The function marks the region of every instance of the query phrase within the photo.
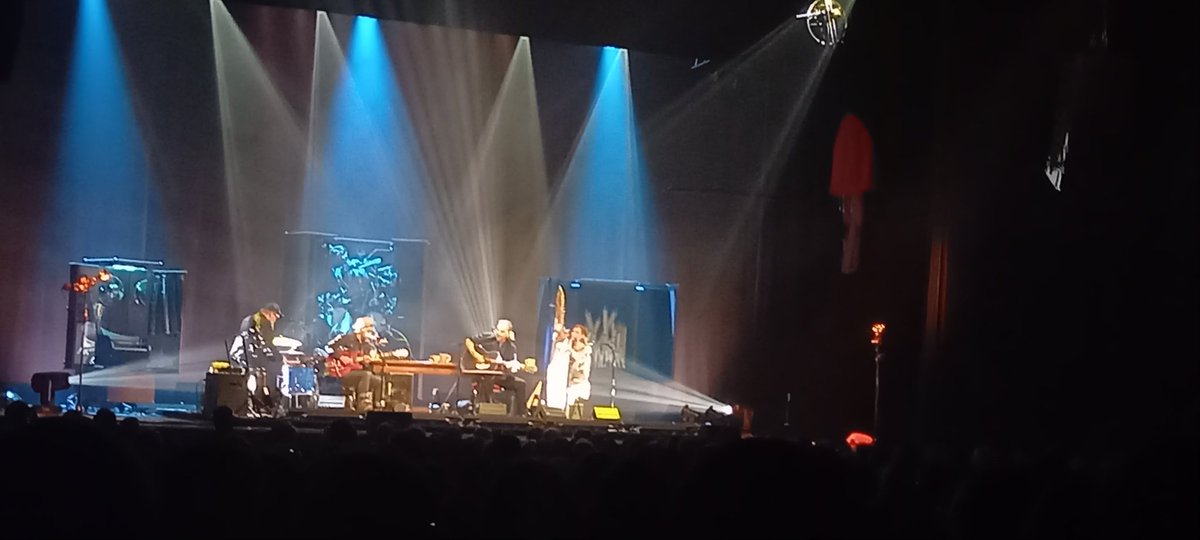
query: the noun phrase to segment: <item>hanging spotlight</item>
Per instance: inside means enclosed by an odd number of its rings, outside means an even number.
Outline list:
[[[810,35],[816,42],[823,46],[835,45],[842,40],[846,27],[846,13],[842,5],[835,0],[815,0],[810,4],[805,12],[796,14],[796,19],[807,19],[807,24]]]

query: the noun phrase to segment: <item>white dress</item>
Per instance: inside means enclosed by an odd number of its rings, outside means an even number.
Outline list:
[[[590,373],[591,369],[592,347],[588,344],[581,350],[570,349],[568,345],[571,362],[568,371],[566,390],[566,404],[572,404],[579,400],[589,400],[591,395]]]

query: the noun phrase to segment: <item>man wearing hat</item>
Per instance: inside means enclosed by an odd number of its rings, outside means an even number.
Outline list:
[[[275,323],[282,317],[281,309],[277,303],[268,303],[254,313],[244,318],[241,324],[240,331],[244,332],[254,329],[268,346],[271,344],[276,334],[274,330]]]
[[[255,407],[260,412],[274,412],[283,405],[278,384],[282,374],[281,359],[274,349],[272,344],[276,336],[275,324],[282,316],[281,309],[277,303],[269,303],[243,319],[240,328],[240,334],[245,362],[251,368],[265,374],[265,380],[257,381],[253,399]]]
[[[367,361],[378,356],[380,345],[385,342],[376,331],[374,320],[370,317],[359,317],[354,321],[351,332],[334,339],[327,346],[330,352],[331,362],[327,362],[327,366],[334,365],[347,371],[340,376],[345,395],[354,399],[347,399],[347,405],[360,413],[373,409],[375,403],[374,389],[382,385],[382,378],[368,370]]]

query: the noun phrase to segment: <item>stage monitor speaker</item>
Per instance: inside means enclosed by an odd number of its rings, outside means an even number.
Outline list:
[[[235,416],[243,417],[247,415],[249,410],[250,400],[246,374],[222,373],[208,373],[205,379],[204,404],[202,411],[204,417],[211,418],[215,410],[222,406],[230,407]]]
[[[481,415],[493,415],[502,416],[508,414],[508,408],[506,403],[485,403],[478,403],[478,413]]]
[[[367,413],[365,420],[369,429],[373,429],[377,428],[379,424],[386,422],[390,424],[398,430],[406,429],[411,425],[413,417],[412,412],[400,412],[372,411]]]
[[[411,407],[414,382],[414,376],[411,374],[389,374],[383,376],[385,388],[384,397],[387,405],[387,409],[395,411],[403,411],[407,407]]]
[[[595,420],[612,421],[620,422],[621,418],[619,408],[614,406],[593,406],[593,416]]]

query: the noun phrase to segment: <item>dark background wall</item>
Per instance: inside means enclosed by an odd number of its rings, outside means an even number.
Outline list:
[[[830,68],[786,178],[768,208],[764,239],[764,319],[752,368],[741,372],[762,419],[780,420],[785,390],[793,392],[792,422],[807,431],[825,434],[870,426],[873,369],[868,327],[875,319],[889,323],[883,368],[881,428],[885,434],[948,441],[1090,440],[1181,429],[1195,431],[1196,358],[1185,336],[1196,322],[1194,203],[1197,177],[1195,74],[1182,13],[1140,11],[1134,3],[1110,2],[1107,53],[1082,77],[1063,191],[1055,191],[1043,173],[1067,67],[1103,27],[1103,4],[1087,2],[975,4],[944,2],[922,15],[902,5],[861,5],[847,40]],[[876,137],[877,187],[867,195],[861,271],[850,277],[838,273],[840,216],[827,191],[831,143],[841,112],[856,110]]]

